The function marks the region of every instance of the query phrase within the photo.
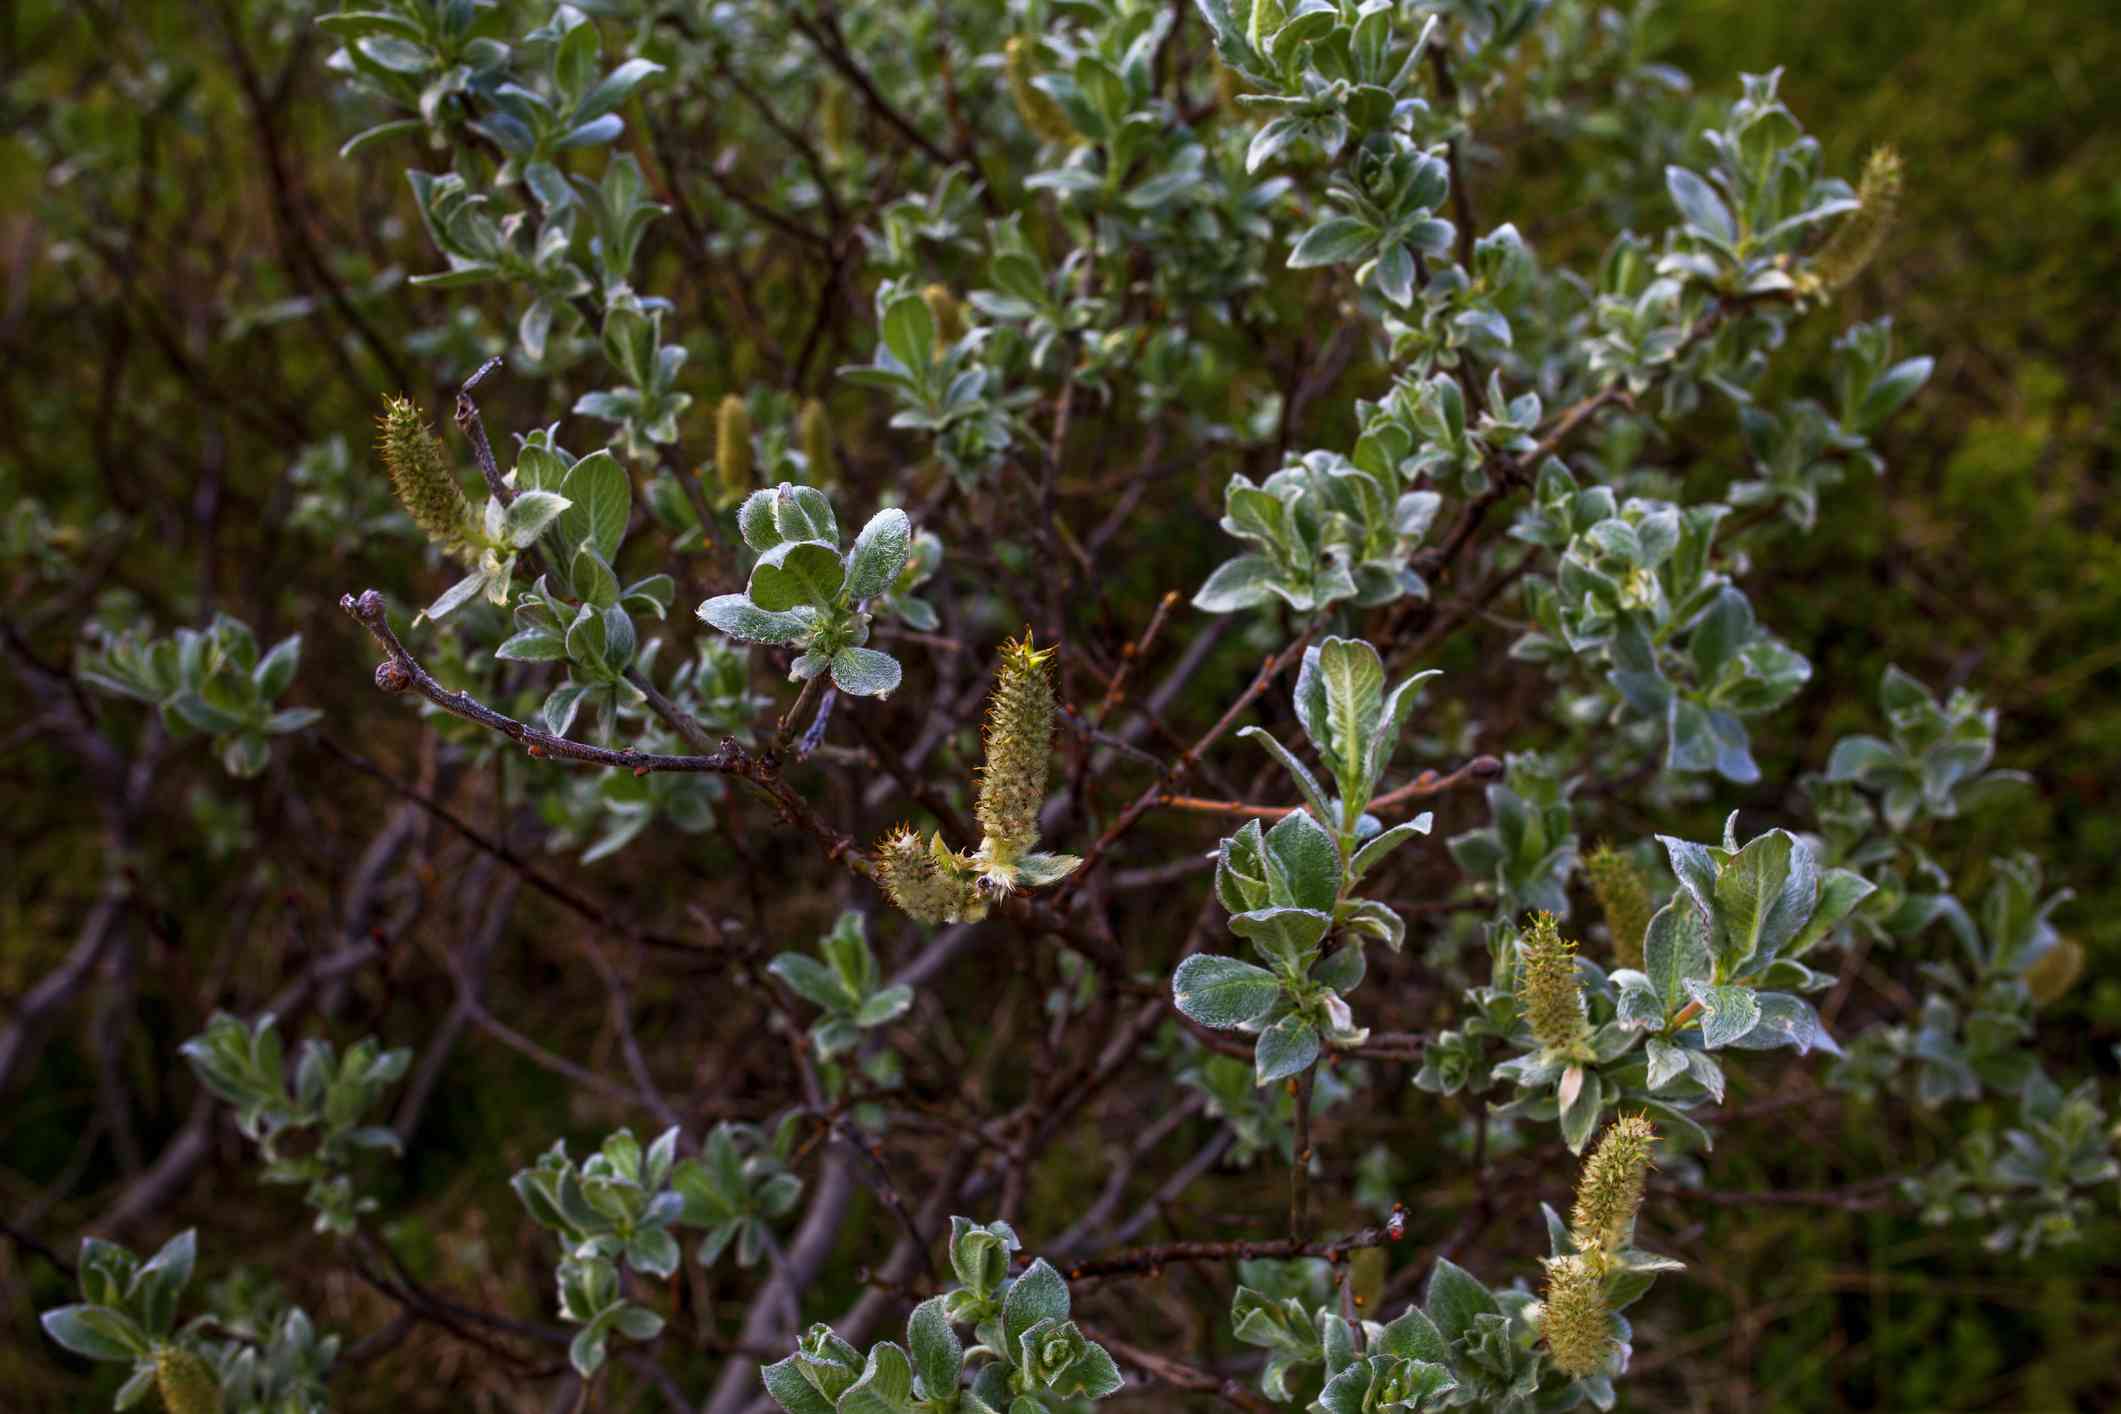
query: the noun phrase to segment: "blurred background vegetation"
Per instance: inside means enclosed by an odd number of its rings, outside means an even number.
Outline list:
[[[408,544],[364,532],[389,506],[366,445],[379,394],[404,389],[430,405],[500,337],[402,276],[432,265],[395,159],[338,161],[348,122],[320,65],[331,46],[288,6],[261,0],[8,0],[0,20],[0,574],[11,649],[62,666],[82,618],[144,610],[165,628],[241,602],[264,641],[301,629],[309,644],[294,700],[326,707],[365,693],[370,659],[330,602],[340,588],[402,580]],[[1969,684],[2002,708],[1999,763],[2033,772],[2041,790],[1983,822],[2003,843],[2038,850],[2079,894],[2060,921],[2090,952],[2086,981],[2059,1008],[2053,1033],[2080,1039],[2108,1075],[2121,1006],[2121,296],[2121,29],[2107,0],[1961,0],[1827,8],[1734,0],[1669,0],[1651,27],[1664,58],[1692,76],[1704,101],[1726,101],[1740,74],[1784,65],[1783,94],[1844,173],[1879,143],[1898,147],[1909,173],[1898,235],[1835,320],[1799,326],[1822,345],[1841,322],[1893,311],[1901,349],[1937,358],[1933,380],[1892,430],[1885,479],[1855,478],[1833,493],[1834,512],[1753,589],[1761,616],[1814,658],[1813,683],[1759,744],[1766,782],[1752,806],[1774,813],[1838,735],[1875,728],[1878,673],[1895,662],[1934,686]],[[1630,1407],[1749,1410],[2112,1409],[2121,1393],[2121,1239],[2109,1229],[2035,1274],[1901,1214],[1701,1205],[1674,1227],[1690,1271],[1644,1310]],[[382,801],[344,784],[296,818],[256,814],[241,791],[202,773],[167,806],[165,838],[113,840],[67,755],[0,749],[0,997],[13,1001],[57,963],[127,847],[152,854],[150,947],[139,973],[141,1034],[122,1036],[140,1130],[81,1142],[94,1102],[93,1036],[62,1030],[0,1121],[0,1214],[18,1234],[71,1232],[98,1216],[97,1185],[41,1211],[32,1200],[77,1165],[137,1166],[185,1122],[193,1082],[170,1058],[196,1020],[161,994],[268,993],[284,959],[228,949],[227,937],[273,938],[287,956],[310,950],[303,897],[330,893],[354,843],[339,800]],[[554,1078],[490,1047],[458,1052],[450,1093],[471,1098],[429,1123],[385,1191],[403,1246],[434,1265],[527,1272],[533,1240],[501,1182],[568,1104]],[[1954,1144],[1953,1127],[1844,1103],[1835,1133],[1780,1133],[1767,1095],[1756,1135],[1716,1155],[1719,1189],[1820,1188],[1826,1150],[1877,1173],[1926,1166]],[[0,1406],[25,1409],[107,1408],[37,1335],[33,1312],[65,1295],[59,1275],[23,1241],[0,1243]],[[290,1203],[190,1192],[177,1211],[217,1234],[217,1253],[272,1270],[307,1240]],[[1627,198],[1581,190],[1575,164],[1535,139],[1477,156],[1474,183],[1511,185],[1497,206]],[[346,1280],[308,1297],[319,1318],[358,1334],[388,1310]],[[695,357],[687,380],[716,389],[768,354],[733,337]],[[627,886],[681,896],[690,875],[737,863],[708,853]],[[0,676],[0,743],[35,716],[17,676]],[[347,1409],[406,1408],[407,1390],[345,1389]],[[384,719],[395,760],[418,773],[415,726]],[[496,390],[488,420],[519,428],[543,419]],[[237,870],[249,880],[233,917],[203,911]],[[1705,442],[1703,477],[1727,478],[1736,452]],[[482,1292],[493,1305],[534,1310],[544,1290]],[[506,984],[530,994],[551,976],[528,958]],[[147,713],[105,711],[106,731],[144,733]],[[432,1376],[477,1353],[437,1346]],[[292,769],[334,769],[310,751]]]

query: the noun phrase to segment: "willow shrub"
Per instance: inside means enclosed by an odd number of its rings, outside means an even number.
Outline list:
[[[419,703],[443,759],[496,768],[517,844],[541,833],[554,862],[485,846],[576,916],[519,927],[575,930],[623,1079],[560,1057],[481,1002],[459,939],[439,943],[467,1022],[568,1078],[609,1123],[578,1158],[562,1116],[512,1180],[555,1289],[506,1312],[423,1286],[399,1257],[378,1172],[420,1146],[382,1113],[428,1039],[416,1016],[341,1051],[312,1036],[289,1065],[274,1017],[218,1014],[182,1054],[255,1148],[260,1179],[303,1187],[321,1243],[411,1324],[565,1352],[550,1371],[619,1406],[776,1403],[791,1413],[1059,1409],[1151,1388],[1328,1410],[1611,1408],[1684,1265],[1641,1244],[1715,1184],[1714,1146],[1764,1142],[1747,1092],[1929,1111],[1963,1135],[1947,1160],[1809,1200],[1904,1206],[2022,1262],[2072,1242],[2113,1196],[2112,1136],[2095,1080],[2045,1061],[2038,1017],[2085,963],[2037,856],[1993,853],[1961,824],[2029,781],[1993,766],[1996,712],[1892,669],[1876,687],[1875,726],[1774,782],[1756,745],[1816,674],[1749,591],[1871,476],[1933,367],[1884,317],[1849,323],[1835,298],[1891,248],[1908,172],[1888,148],[1836,174],[1766,73],[1704,84],[1647,59],[1633,19],[1569,0],[1222,0],[985,5],[513,4],[384,0],[307,18],[330,54],[347,161],[397,164],[429,251],[401,299],[431,320],[397,355],[455,399],[378,398],[375,457],[315,447],[313,533],[345,534],[376,485],[396,493],[360,533],[423,547],[393,592],[317,581],[367,633],[383,693]],[[117,1407],[321,1410],[365,1378],[299,1306],[186,1318],[188,1278],[212,1231],[139,1256],[92,1238],[48,1334],[75,1354],[130,1367]],[[108,624],[73,669],[86,689],[142,700],[247,780],[365,703],[274,704],[319,657],[221,616],[206,632]],[[708,1074],[674,1038],[700,987],[635,994],[657,970],[739,984],[708,1029],[776,1032],[771,1063]],[[1598,209],[1521,209],[1501,174],[1511,145],[1566,151],[1641,229],[1598,229]],[[1689,498],[1701,428],[1743,448],[1712,499]],[[1182,1321],[1128,1284],[1193,1265]],[[692,854],[684,895],[628,894],[637,871]],[[1811,367],[1786,366],[1791,330],[1825,324]],[[490,401],[533,410],[489,437]],[[347,753],[303,757],[325,789]],[[1101,1141],[1109,1176],[1069,1157]]]

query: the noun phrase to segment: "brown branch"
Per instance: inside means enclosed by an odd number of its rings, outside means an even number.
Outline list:
[[[343,595],[340,608],[366,628],[386,655],[374,674],[378,688],[390,694],[414,691],[447,712],[506,736],[524,746],[533,757],[628,769],[639,775],[654,772],[724,774],[744,780],[768,796],[787,822],[811,834],[824,848],[828,858],[863,876],[870,874],[870,861],[852,840],[833,829],[780,777],[777,757],[750,755],[729,737],[710,755],[678,756],[599,747],[546,733],[491,709],[468,695],[445,688],[416,662],[388,624],[383,597],[374,589],[357,596]]]
[[[1257,1393],[1233,1378],[1227,1378],[1164,1355],[1142,1349],[1116,1338],[1106,1331],[1085,1326],[1082,1330],[1084,1337],[1105,1347],[1117,1360],[1133,1366],[1157,1381],[1174,1388],[1215,1395],[1230,1405],[1259,1414],[1274,1414],[1275,1407]]]
[[[1367,808],[1374,812],[1442,793],[1468,784],[1495,779],[1503,773],[1503,762],[1491,755],[1480,755],[1453,771],[1440,775],[1433,770],[1424,770],[1412,781],[1372,800]],[[1161,806],[1203,813],[1276,820],[1307,807],[1301,804],[1266,806],[1177,795],[1162,795],[1156,803]]]
[[[1311,1107],[1316,1065],[1315,1061],[1293,1080],[1294,1102],[1290,1180],[1289,1229],[1292,1240],[1304,1240],[1308,1234],[1310,1218],[1309,1165],[1314,1155],[1311,1137]]]
[[[1080,867],[1061,886],[1060,893],[1065,896],[1094,870],[1107,851],[1168,793],[1168,787],[1185,777],[1198,763],[1200,757],[1233,726],[1238,717],[1256,701],[1291,662],[1299,660],[1325,618],[1321,614],[1311,621],[1297,639],[1265,660],[1255,678],[1214,725],[1172,763],[1162,779],[1148,787],[1089,848]]]
[[[1349,1252],[1378,1247],[1398,1240],[1405,1227],[1389,1222],[1335,1237],[1314,1240],[1301,1238],[1219,1241],[1183,1241],[1140,1248],[1068,1266],[1063,1272],[1069,1280],[1152,1275],[1171,1265],[1276,1258],[1317,1257],[1338,1264]]]

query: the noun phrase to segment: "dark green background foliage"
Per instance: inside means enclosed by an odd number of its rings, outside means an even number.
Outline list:
[[[98,936],[93,985],[31,1029],[42,1041],[0,1097],[0,1406],[105,1409],[122,1373],[61,1356],[35,1314],[76,1297],[54,1262],[93,1232],[148,1250],[193,1225],[218,1310],[239,1312],[273,1281],[355,1348],[396,1315],[283,1189],[260,1187],[249,1149],[177,1056],[213,1010],[281,1010],[285,1033],[415,1048],[411,1078],[376,1121],[412,1126],[403,1160],[366,1169],[380,1229],[417,1279],[523,1321],[553,1320],[552,1249],[507,1185],[558,1137],[583,1154],[619,1123],[663,1127],[480,1033],[458,1002],[451,950],[476,953],[486,1008],[544,1049],[613,1076],[628,1064],[584,949],[584,931],[684,940],[623,950],[638,1027],[690,1128],[777,1119],[814,1009],[770,983],[765,963],[878,902],[742,791],[673,799],[623,852],[583,866],[582,852],[628,818],[469,726],[373,691],[374,648],[336,600],[371,584],[414,609],[449,583],[395,507],[371,437],[384,394],[409,394],[445,433],[456,384],[510,342],[513,296],[407,284],[440,266],[402,173],[431,157],[415,133],[336,155],[377,113],[324,67],[335,45],[293,0],[19,0],[0,15],[0,577],[8,670],[0,679],[0,1026],[35,1013],[36,988]],[[2056,922],[2088,955],[2083,980],[2041,1015],[2040,1053],[2058,1075],[2112,1078],[2121,1006],[2121,258],[2121,29],[2100,0],[1832,6],[1671,0],[1629,42],[1692,77],[1695,133],[1729,105],[1741,75],[1783,66],[1782,96],[1845,176],[1883,143],[1905,159],[1901,217],[1883,253],[1826,316],[1799,320],[1778,365],[1813,395],[1837,330],[1890,312],[1897,355],[1936,359],[1927,387],[1878,439],[1890,468],[1826,490],[1816,531],[1774,539],[1743,582],[1760,620],[1812,659],[1812,679],[1786,708],[1751,724],[1762,783],[1648,796],[1587,779],[1576,812],[1582,839],[1715,838],[1734,807],[1752,832],[1808,816],[1797,782],[1845,735],[1880,731],[1876,686],[1888,663],[2000,707],[1997,764],[2030,772],[2038,788],[1923,838],[1956,861],[2032,849],[2075,895]],[[2083,1242],[2024,1260],[1983,1251],[1975,1226],[1927,1227],[1875,1177],[1927,1172],[1974,1130],[2016,1122],[2000,1101],[1935,1111],[1821,1091],[1818,1066],[1774,1054],[1736,1078],[1703,1193],[1652,1183],[1654,1244],[1687,1262],[1639,1307],[1625,1409],[2100,1409],[2121,1403],[2121,1238],[2108,1188]],[[832,371],[872,358],[874,277],[854,228],[878,226],[876,197],[933,190],[933,164],[856,100],[854,144],[890,160],[828,201],[758,111],[764,94],[809,132],[838,78],[764,6],[618,6],[756,27],[673,102],[650,83],[624,107],[629,150],[672,211],[648,230],[634,288],[675,301],[663,335],[686,345],[675,440],[630,463],[637,519],[617,576],[676,575],[662,669],[713,640],[688,609],[743,579],[694,535],[676,477],[714,487],[715,405],[734,390],[775,430],[813,393],[826,402],[848,539],[880,502],[939,499],[948,472],[887,423],[890,399]],[[1250,448],[1152,444],[1086,400],[1058,492],[1080,534],[1152,467],[1071,615],[1062,697],[1089,704],[1167,590],[1188,597],[1233,548],[1214,526],[1227,476],[1280,465],[1271,422]],[[829,736],[852,764],[866,744],[913,739],[938,701],[957,717],[936,762],[968,781],[992,644],[1049,614],[1053,577],[1011,484],[961,501],[932,597],[958,653],[891,629],[908,680],[886,704],[842,701]],[[1588,267],[1613,231],[1669,224],[1662,170],[1700,148],[1651,149],[1625,101],[1565,129],[1518,83],[1482,118],[1466,171],[1484,226],[1512,218],[1544,264]],[[1481,1196],[1465,1168],[1467,1102],[1410,1087],[1411,1065],[1362,1061],[1387,1082],[1322,1115],[1321,1230],[1360,1227],[1379,1192],[1409,1205],[1408,1242],[1384,1250],[1395,1303]],[[268,736],[263,773],[238,779],[198,742],[169,740],[152,710],[71,676],[110,636],[204,625],[225,610],[269,645],[302,634],[300,669],[272,707],[323,710]],[[1391,366],[1333,337],[1338,295],[1275,260],[1253,334],[1231,328],[1174,397],[1235,426],[1272,393],[1305,387],[1286,446],[1344,446]],[[909,1071],[981,1076],[991,1114],[1021,1101],[1050,992],[1081,980],[1049,949],[999,931],[922,985]],[[1547,685],[1485,632],[1448,638],[1425,666],[1446,670],[1397,766],[1450,768],[1471,751],[1578,746],[1543,708]],[[543,1407],[559,1356],[542,1344],[518,1361],[426,1324],[333,1381],[335,1407],[357,1411]],[[1476,790],[1438,797],[1435,838],[1395,891],[1416,932],[1386,983],[1405,1030],[1454,1025],[1481,912],[1439,842],[1488,822]],[[1173,1104],[1178,1035],[1062,1133],[1019,1195],[1018,1231],[1050,1238],[1096,1199],[1113,1145]],[[1158,754],[1199,737],[1289,634],[1265,611],[1214,619],[1180,607],[1151,665],[1203,650]],[[1233,1360],[1225,1273],[1175,1269],[1147,1294],[1076,1297],[1083,1322]],[[1278,1233],[1283,1164],[1214,1165],[1140,1239]],[[559,419],[561,442],[588,452],[607,429],[566,412],[601,376],[596,359],[557,372],[516,364],[480,388],[496,449]],[[988,5],[840,5],[849,34],[893,86],[942,83],[951,20]],[[544,691],[489,660],[505,616],[476,605],[408,639],[437,676],[527,718]],[[961,132],[996,135],[984,179],[1003,207],[1025,206],[1030,153],[996,64],[949,72]],[[1113,905],[1153,995],[1207,888],[1198,870]],[[1719,496],[1745,463],[1727,404],[1706,402],[1654,457],[1687,472],[1675,500]],[[865,1186],[803,1308],[812,1320],[848,1308],[896,1222]],[[869,831],[916,807],[872,769],[845,763],[798,779],[836,828]],[[681,1297],[702,1330],[728,1340],[755,1284],[749,1266],[692,1267]],[[794,694],[769,667],[718,664],[717,701],[768,732]],[[1165,814],[1145,822],[1124,865],[1140,870],[1212,849],[1217,821]],[[1575,1164],[1531,1145],[1505,1163],[1520,1216],[1566,1200]],[[1545,1253],[1535,1222],[1499,1226],[1480,1254],[1498,1285]],[[1904,1017],[1906,957],[1850,1001],[1843,1026]],[[1225,744],[1221,767],[1252,800],[1287,792],[1250,746]],[[920,944],[902,917],[875,910],[869,930],[889,976]],[[959,293],[989,284],[982,241],[931,258]],[[1566,87],[1597,92],[1610,47],[1585,30]],[[696,1391],[727,1353],[705,1340],[664,1354]],[[480,851],[390,783],[436,798],[508,855]],[[522,863],[603,913],[601,926],[521,877]],[[1221,1131],[1196,1115],[1171,1142],[1188,1157]],[[1250,719],[1296,740],[1280,689]],[[1106,820],[1141,788],[1131,776],[1097,801]],[[1139,1407],[1180,1407],[1186,1396],[1134,1387]],[[909,1143],[948,1152],[945,1125]]]

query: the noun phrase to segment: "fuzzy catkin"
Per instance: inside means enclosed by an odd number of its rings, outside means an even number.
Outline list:
[[[1542,1330],[1555,1365],[1571,1377],[1580,1378],[1596,1373],[1606,1362],[1613,1346],[1604,1277],[1580,1256],[1564,1256],[1546,1260],[1546,1290]]]
[[[1856,190],[1860,207],[1841,222],[1813,262],[1812,274],[1821,290],[1834,291],[1846,286],[1875,258],[1896,219],[1904,170],[1896,150],[1883,146],[1870,155]]]
[[[378,451],[388,471],[397,498],[426,539],[451,556],[469,564],[474,557],[471,535],[472,511],[438,437],[431,433],[415,405],[406,398],[386,398],[384,414],[378,420]]]
[[[1051,739],[1055,701],[1047,662],[1055,650],[1035,651],[1028,633],[1021,641],[1007,645],[1002,650],[998,684],[990,702],[984,739],[985,762],[979,778],[976,817],[986,835],[981,852],[993,863],[1010,865],[1038,843],[1037,816],[1043,803],[1051,758]]]
[[[879,884],[895,905],[916,921],[933,926],[974,919],[985,912],[974,885],[957,868],[938,840],[925,844],[917,830],[901,824],[877,843],[872,859]]]
[[[852,152],[853,113],[849,91],[844,85],[834,84],[826,89],[820,108],[820,130],[826,152],[836,162],[846,163]]]
[[[966,328],[962,306],[953,293],[941,283],[932,283],[922,288],[922,298],[935,320],[941,338],[946,342],[954,342],[964,335]]]
[[[803,403],[798,413],[796,427],[798,447],[806,459],[811,484],[822,489],[829,489],[838,483],[838,468],[833,449],[830,424],[823,403],[814,396]]]
[[[726,505],[734,504],[748,496],[753,489],[754,469],[751,419],[743,399],[734,393],[723,397],[717,408],[715,454],[719,499]]]
[[[2084,952],[2082,946],[2072,940],[2060,939],[2056,945],[2038,958],[2023,974],[2023,981],[2033,1002],[2040,1006],[2048,1005],[2067,993],[2082,974],[2084,967]]]
[[[1606,921],[1618,966],[1640,969],[1644,961],[1644,941],[1652,910],[1647,880],[1632,858],[1602,844],[1583,861],[1591,886]]]
[[[1591,1033],[1583,993],[1574,962],[1575,945],[1561,938],[1554,915],[1541,911],[1521,940],[1522,954],[1519,994],[1524,1014],[1535,1039],[1549,1055],[1580,1059],[1588,1057]]]
[[[1645,1115],[1616,1117],[1584,1165],[1571,1215],[1571,1237],[1596,1267],[1601,1267],[1627,1244],[1642,1198],[1656,1134]]]
[[[1060,105],[1031,81],[1037,75],[1035,45],[1026,36],[1010,37],[1005,47],[1005,73],[1012,100],[1026,128],[1043,142],[1072,146],[1081,140]]]
[[[168,1414],[220,1414],[221,1394],[218,1382],[204,1359],[190,1350],[171,1345],[161,1347],[155,1354],[155,1381],[158,1393]]]

